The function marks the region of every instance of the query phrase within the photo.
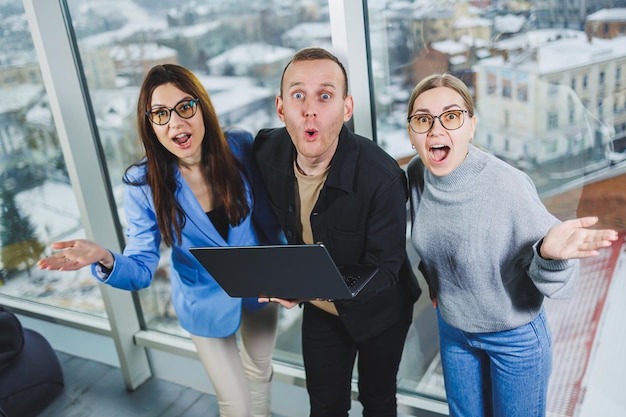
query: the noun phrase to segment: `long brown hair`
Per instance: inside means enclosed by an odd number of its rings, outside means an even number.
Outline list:
[[[135,186],[148,185],[152,192],[158,225],[164,243],[171,247],[176,240],[181,243],[182,229],[186,222],[185,211],[174,195],[178,186],[175,175],[177,168],[178,158],[163,147],[157,138],[151,122],[146,115],[151,105],[152,94],[157,87],[170,83],[182,91],[199,100],[199,108],[202,113],[205,127],[205,136],[201,148],[201,166],[207,180],[211,182],[214,201],[222,201],[230,224],[239,225],[250,212],[242,175],[245,175],[242,165],[232,153],[206,89],[192,72],[181,66],[170,64],[154,66],[146,76],[140,90],[137,107],[137,120],[138,132],[145,150],[145,157],[128,168],[124,176],[124,183]],[[147,165],[145,178],[134,181],[128,177],[128,170],[135,166]]]

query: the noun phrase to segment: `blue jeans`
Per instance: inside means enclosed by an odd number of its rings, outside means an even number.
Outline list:
[[[470,333],[462,331],[447,324],[437,310],[439,330],[441,359],[446,393],[451,417],[542,417],[546,415],[546,398],[552,358],[551,345],[551,333],[543,310],[533,321],[518,328],[500,332],[480,333]]]

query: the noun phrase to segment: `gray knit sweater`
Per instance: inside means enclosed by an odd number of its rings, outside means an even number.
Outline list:
[[[558,219],[549,213],[541,201],[531,180],[527,175],[489,154],[471,145],[469,154],[463,163],[450,175],[438,177],[411,164],[408,171],[411,190],[411,205],[413,224],[411,235],[412,242],[423,263],[425,278],[436,294],[440,311],[446,322],[459,329],[469,332],[494,332],[516,328],[533,320],[541,310],[544,297],[564,298],[570,296],[580,271],[578,260],[560,261],[542,259],[537,253],[536,246]],[[422,192],[418,177],[424,173],[424,186]]]

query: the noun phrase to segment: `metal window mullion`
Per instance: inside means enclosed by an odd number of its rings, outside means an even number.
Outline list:
[[[70,179],[75,193],[87,238],[95,240],[116,251],[120,251],[123,241],[119,231],[116,205],[111,191],[106,168],[97,137],[97,129],[91,113],[91,107],[71,26],[66,2],[62,0],[23,0],[50,105]],[[152,375],[145,348],[133,344],[133,335],[141,329],[136,306],[137,301],[133,293],[100,285],[101,291],[125,382],[127,389],[135,389]]]
[[[374,125],[375,119],[372,98],[372,89],[370,81],[371,66],[369,58],[366,22],[367,11],[366,6],[366,1],[342,0],[328,0],[333,50],[345,65],[349,80],[351,94],[354,98],[354,112],[353,117],[354,131],[363,136],[376,140]]]

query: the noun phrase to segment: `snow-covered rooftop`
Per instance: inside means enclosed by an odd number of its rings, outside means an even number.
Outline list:
[[[120,62],[134,62],[146,60],[156,61],[176,57],[178,53],[177,50],[154,43],[144,43],[142,44],[115,45],[110,47],[110,55],[113,60]]]
[[[237,46],[209,60],[209,64],[218,64],[238,62],[245,63],[252,65],[262,63],[270,63],[279,61],[283,59],[289,59],[295,52],[293,49],[272,45],[265,43],[250,43]]]
[[[38,97],[42,95],[44,89],[43,85],[35,84],[21,84],[13,86],[6,86],[2,87],[2,100],[0,100],[0,114],[18,110],[26,107],[30,103]]]
[[[304,22],[306,23],[301,23],[286,31],[282,36],[285,39],[310,39],[331,38],[331,28],[330,23],[322,22]]]
[[[451,40],[445,40],[443,41],[433,42],[431,45],[432,48],[440,52],[444,53],[448,55],[455,55],[464,53],[468,51],[468,46],[464,43]]]
[[[514,50],[531,49],[548,43],[554,41],[571,38],[578,39],[582,39],[586,40],[587,36],[584,32],[570,29],[541,29],[530,31],[494,43],[494,48],[500,50]]]
[[[520,31],[526,21],[525,17],[521,16],[513,15],[509,14],[504,16],[496,16],[494,19],[494,27],[496,32],[501,33],[516,33]]]
[[[576,31],[566,31],[559,35],[559,31],[551,30],[549,31],[533,31],[516,38],[498,42],[497,46],[499,49],[512,51],[523,50],[520,54],[510,54],[507,60],[499,56],[479,61],[477,65],[487,66],[524,68],[542,74],[558,72],[574,68],[591,65],[595,63],[604,62],[626,57],[626,43],[623,38],[605,39],[593,38],[590,42],[584,32]]]
[[[587,21],[622,21],[626,22],[626,8],[609,8],[605,9],[602,9],[598,11],[587,16]]]
[[[462,29],[478,27],[490,27],[492,24],[490,20],[482,18],[476,17],[468,17],[464,16],[460,17],[455,21],[454,26],[455,29]]]

